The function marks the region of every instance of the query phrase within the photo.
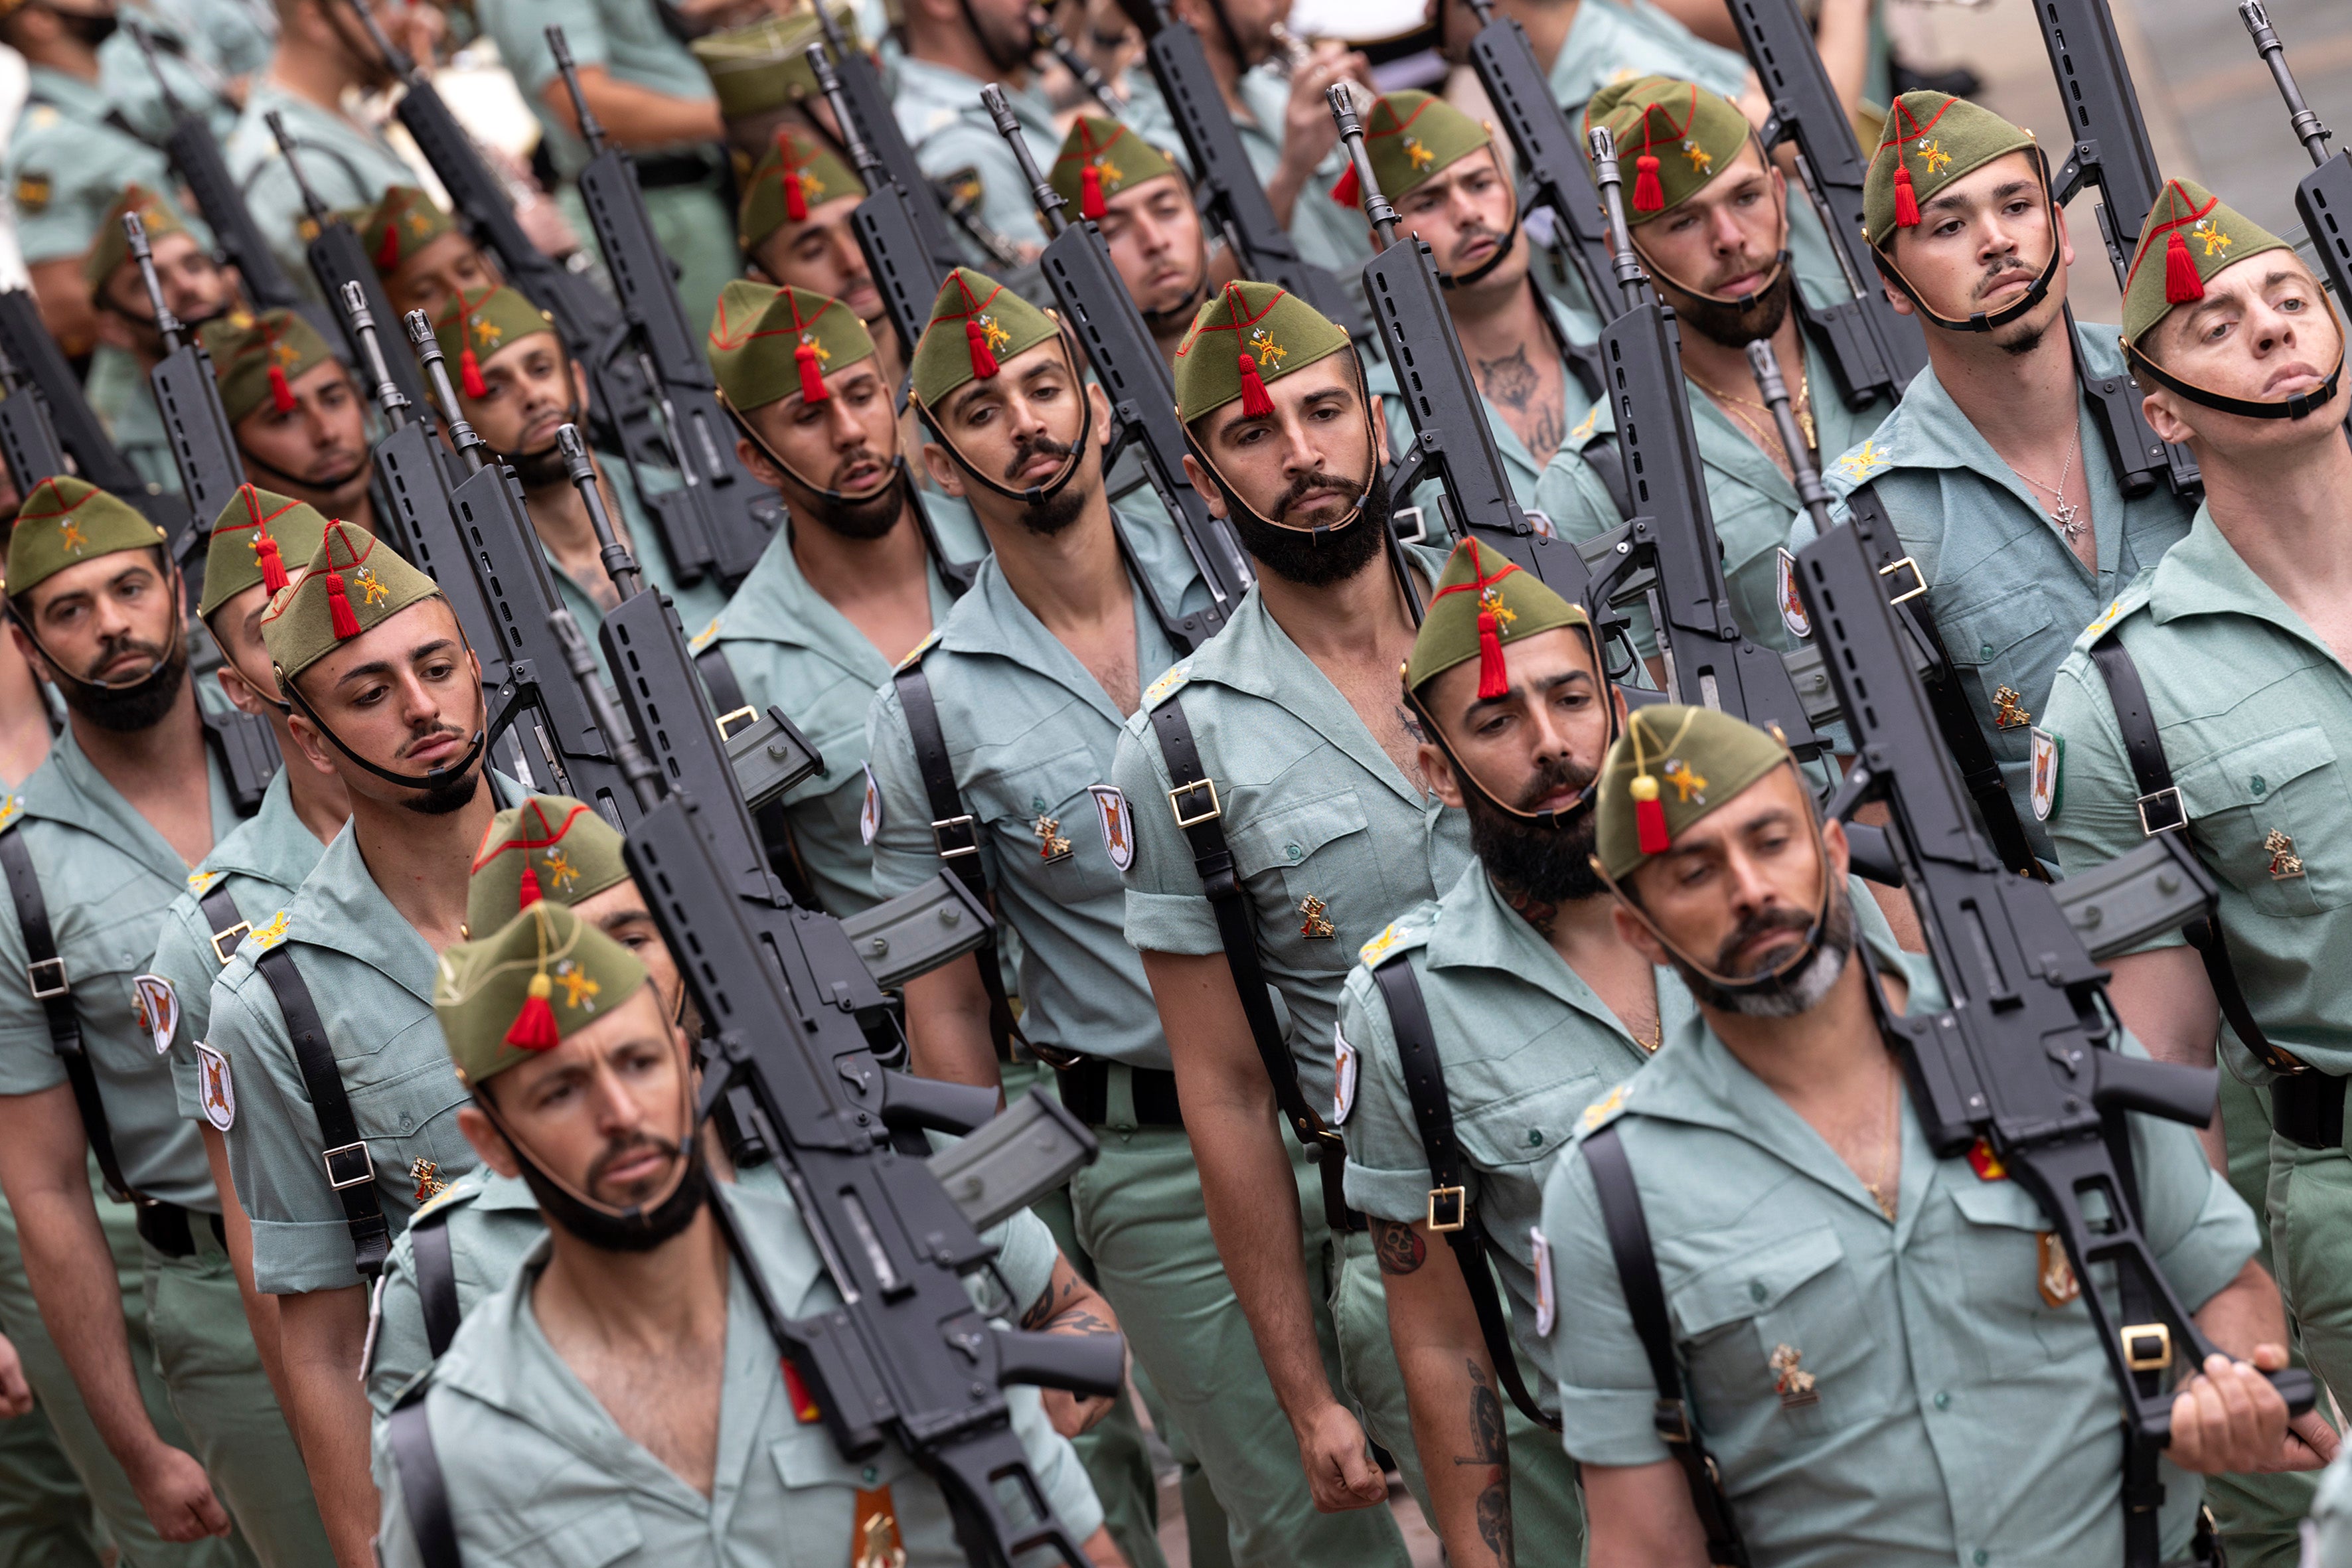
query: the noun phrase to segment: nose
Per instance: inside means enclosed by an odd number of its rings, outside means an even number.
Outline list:
[[[866,444],[866,432],[854,412],[848,406],[845,399],[836,395],[826,398],[825,424],[828,436],[836,450],[845,452],[853,450]]]

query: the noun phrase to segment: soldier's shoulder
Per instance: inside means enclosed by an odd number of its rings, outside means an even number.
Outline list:
[[[2073,645],[2074,654],[2086,659],[2092,647],[2117,628],[2131,621],[2147,608],[2153,593],[2153,573],[2145,573],[2120,591],[2099,614],[2088,623]]]
[[[1189,658],[1176,663],[1150,682],[1144,689],[1137,714],[1129,721],[1139,734],[1148,721],[1144,716],[1158,708],[1187,687],[1192,679],[1192,660]]]
[[[1441,914],[1441,904],[1435,900],[1425,900],[1394,919],[1359,949],[1359,963],[1367,970],[1376,968],[1398,953],[1425,947],[1434,931]]]

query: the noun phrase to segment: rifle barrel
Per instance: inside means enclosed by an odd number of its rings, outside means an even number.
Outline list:
[[[2290,111],[2292,128],[2316,166],[2326,163],[2331,132],[2307,104],[2284,58],[2283,43],[2273,27],[2261,0],[2240,0],[2239,13]]]
[[[463,417],[457,395],[448,376],[446,359],[425,310],[410,310],[403,320],[414,349],[429,381],[433,394],[443,408],[447,436],[471,475],[487,467],[487,444]]]
[[[323,227],[331,215],[302,174],[295,151],[295,143],[278,111],[271,110],[265,114],[266,123],[285,160],[309,216]]]
[[[1794,486],[1819,534],[1826,532],[1833,524],[1829,510],[1830,498],[1794,415],[1786,382],[1769,340],[1759,340],[1747,344],[1747,355],[1762,400],[1770,411],[1790,461]]]
[[[1605,126],[1595,126],[1589,134],[1595,164],[1595,179],[1606,216],[1612,266],[1629,308],[1638,307],[1645,299],[1646,275],[1631,238],[1623,202],[1622,174],[1612,132]]]
[[[635,596],[643,585],[640,571],[626,547],[622,544],[603,498],[595,469],[577,426],[567,422],[558,427],[557,443],[564,459],[567,477],[580,493],[600,547],[600,558],[615,589],[624,600]]]
[[[804,52],[822,95],[831,110],[852,163],[871,191],[889,178],[888,172],[873,148],[864,139],[847,105],[841,79],[822,46],[811,44]]]
[[[543,30],[557,68],[573,105],[579,124],[579,134],[593,156],[603,153],[606,134],[590,108],[562,26],[550,26]]]
[[[1396,242],[1397,214],[1380,187],[1364,145],[1362,127],[1350,94],[1344,84],[1335,84],[1327,90],[1327,101],[1360,185],[1363,209],[1375,232],[1379,247],[1383,252]]]
[[[410,402],[394,381],[378,339],[376,324],[362,285],[353,279],[341,284],[341,304],[374,383],[374,395],[394,429],[405,425],[411,416]]]
[[[177,352],[181,345],[184,327],[169,308],[155,268],[142,221],[137,212],[126,212],[121,218],[131,253],[139,268],[143,287],[151,301],[158,331],[163,341],[167,355]]]
[[[980,97],[999,135],[1007,142],[1031,188],[1035,207],[1050,237],[1057,237],[1067,226],[1066,203],[1039,169],[1001,86],[992,82],[982,87]]]
[[[126,19],[124,25],[141,51],[150,73],[153,78],[167,110],[175,121],[185,111],[170,88],[148,29],[136,20]]]

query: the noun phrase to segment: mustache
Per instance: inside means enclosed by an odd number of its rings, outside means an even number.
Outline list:
[[[1738,952],[1752,942],[1771,932],[1787,931],[1801,938],[1812,928],[1812,916],[1805,911],[1789,908],[1777,907],[1748,914],[1719,946],[1712,966],[1717,973],[1742,978],[1749,977],[1734,966]],[[1757,972],[1767,966],[1759,964]]]
[[[1596,775],[1597,769],[1579,766],[1572,759],[1563,755],[1552,755],[1538,759],[1535,773],[1515,805],[1518,810],[1533,813],[1544,798],[1563,790],[1580,793],[1589,785]]]
[[[842,479],[854,468],[863,465],[874,465],[887,470],[891,468],[890,462],[868,447],[862,446],[839,458],[833,471],[834,489],[840,490]],[[1027,462],[1028,457],[1024,456],[1015,460],[1014,470]]]
[[[1296,477],[1276,502],[1271,516],[1279,520],[1308,496],[1320,492],[1329,492],[1351,499],[1362,492],[1360,486],[1319,468]]]
[[[1491,229],[1480,225],[1464,228],[1458,233],[1450,258],[1458,260],[1475,245],[1482,241],[1493,241],[1499,244],[1502,238],[1502,231]]]
[[[608,1145],[587,1171],[583,1187],[591,1195],[598,1193],[612,1167],[625,1158],[633,1157],[648,1148],[673,1161],[681,1153],[683,1148],[679,1143],[646,1133],[641,1132]]]
[[[1975,289],[1975,297],[1980,300],[1993,289],[2012,276],[2020,276],[2031,280],[2036,274],[2036,270],[2019,258],[2012,258],[1990,267]]]
[[[1036,457],[1042,455],[1052,457],[1058,461],[1066,460],[1075,450],[1074,447],[1055,440],[1049,437],[1039,435],[1022,439],[1003,470],[1003,479],[1010,480]]]
[[[401,755],[404,758],[413,754],[421,747],[446,737],[464,739],[467,732],[458,725],[444,721],[437,721],[415,735],[403,749]]]
[[[168,658],[168,650],[164,646],[128,634],[106,639],[82,678],[89,684],[103,688],[112,685],[133,684],[150,675]],[[149,659],[148,668],[128,681],[110,682],[102,679],[100,673],[126,654],[135,654]]]

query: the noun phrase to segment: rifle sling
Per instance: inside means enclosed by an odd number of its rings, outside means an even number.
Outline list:
[[[1615,1123],[1589,1134],[1581,1145],[1633,1325],[1643,1344],[1658,1397],[1654,1420],[1660,1436],[1685,1473],[1696,1517],[1708,1540],[1708,1563],[1727,1568],[1748,1568],[1748,1559],[1718,1473],[1696,1426],[1691,1423],[1675,1355],[1665,1299],[1638,1190]]]
[[[1241,881],[1223,830],[1214,786],[1202,771],[1194,737],[1180,699],[1171,696],[1151,712],[1152,726],[1171,783],[1168,804],[1192,851],[1195,868],[1217,923],[1221,942],[1253,1039],[1286,1121],[1318,1167],[1327,1221],[1336,1233],[1364,1230],[1363,1217],[1348,1207],[1343,1193],[1343,1145],[1339,1137],[1307,1102],[1299,1084],[1296,1061],[1275,1015],[1256,938],[1254,910]],[[1208,805],[1195,807],[1205,794]]]
[[[450,1345],[461,1320],[451,1240],[446,1228],[449,1209],[441,1208],[415,1221],[406,1232],[412,1239],[415,1279],[430,1354],[436,1362]]]
[[[1433,1228],[1442,1205],[1450,1199],[1459,1221],[1444,1234],[1453,1248],[1498,1381],[1521,1413],[1538,1426],[1556,1433],[1561,1430],[1560,1417],[1546,1412],[1525,1384],[1489,1258],[1490,1238],[1479,1213],[1467,1197],[1461,1145],[1454,1132],[1453,1111],[1431,1021],[1409,953],[1398,952],[1373,968],[1373,976],[1388,1009],[1407,1091],[1430,1170],[1430,1213]]]
[[[386,1440],[399,1481],[404,1510],[423,1568],[464,1568],[445,1479],[430,1429],[424,1398],[430,1384],[421,1379],[394,1407],[386,1420]]]
[[[2145,834],[2179,830],[2193,848],[2187,815],[2162,746],[2151,706],[2137,667],[2114,628],[2093,644],[2091,658],[2105,683],[2138,794],[2137,809]],[[2270,1069],[2285,1077],[2307,1073],[2307,1064],[2269,1041],[2242,991],[2217,914],[2199,916],[2182,927],[2184,936],[2200,955],[2219,1007],[2238,1039]]]

